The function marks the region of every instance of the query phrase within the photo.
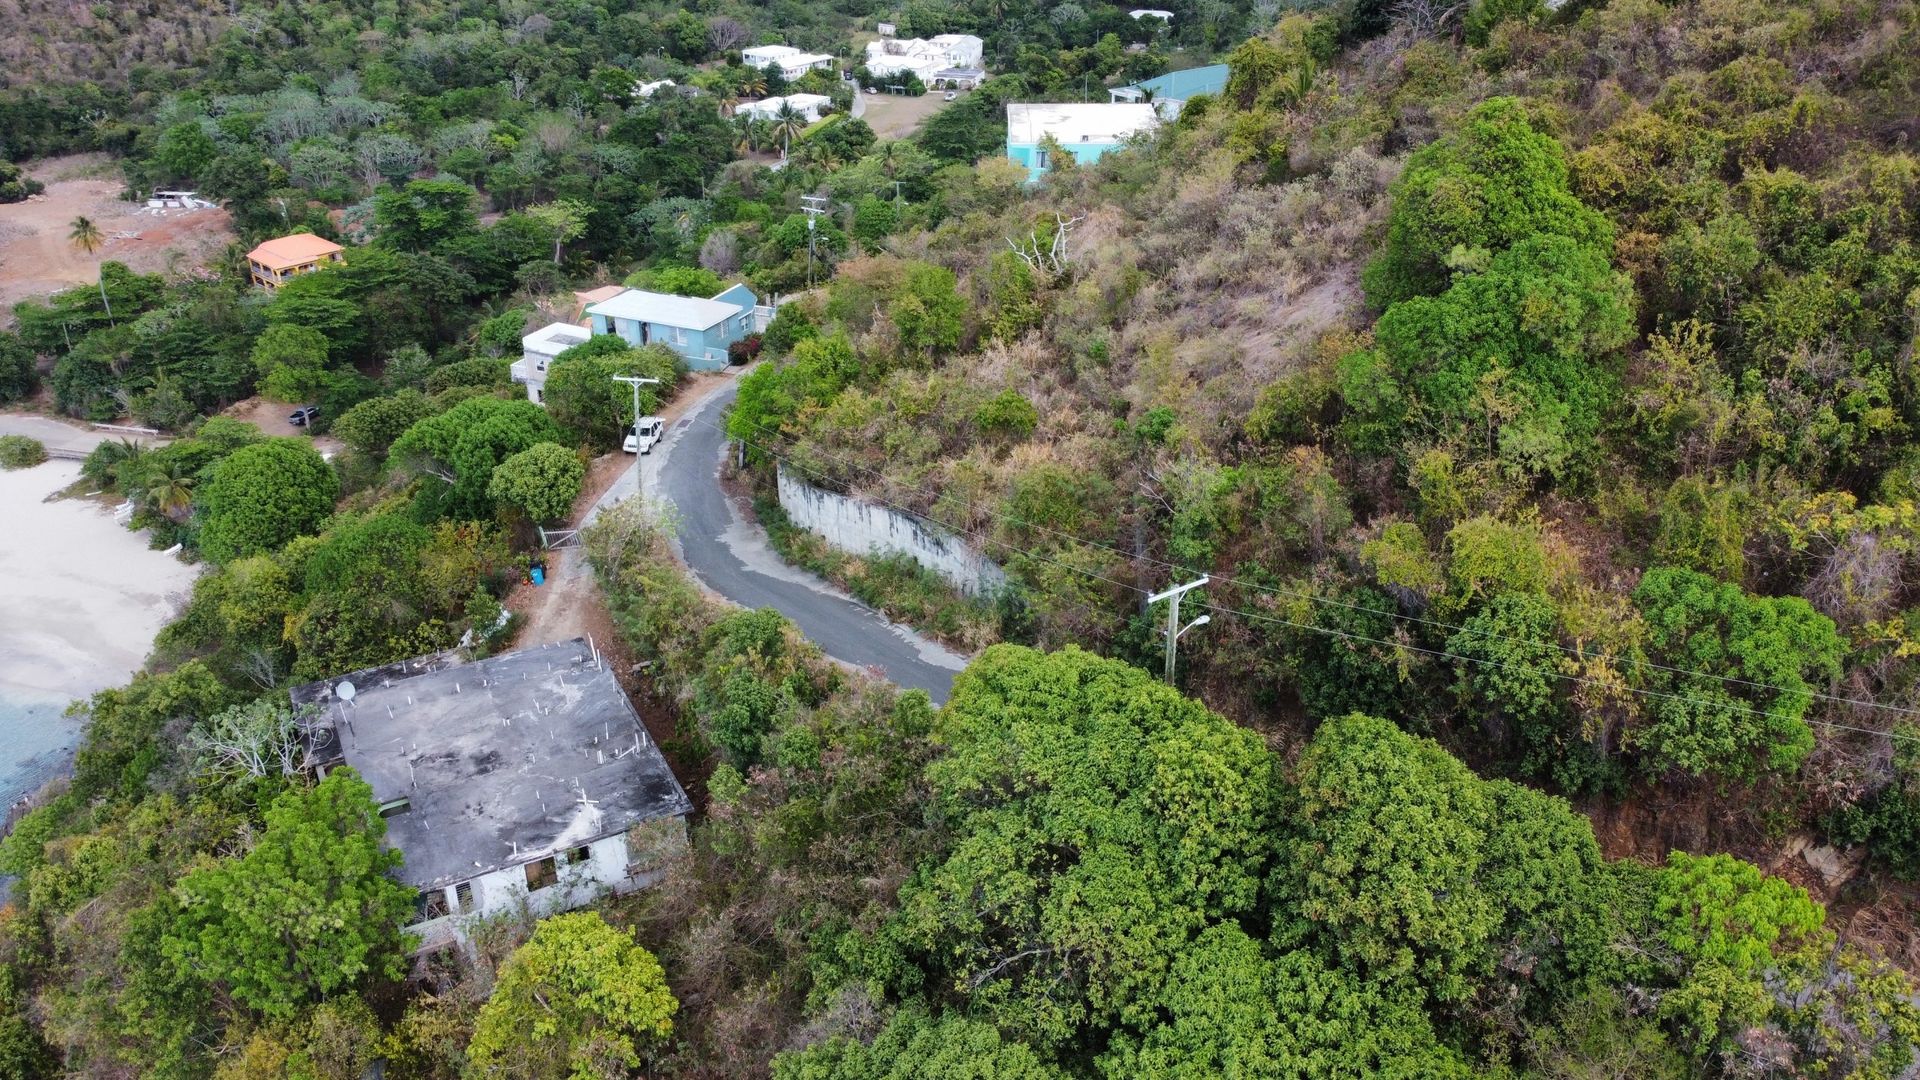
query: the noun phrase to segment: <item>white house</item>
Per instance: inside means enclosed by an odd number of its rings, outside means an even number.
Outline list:
[[[822,113],[829,110],[832,103],[830,98],[824,95],[803,93],[770,97],[756,101],[742,102],[735,106],[735,115],[761,120],[773,120],[778,116],[783,105],[789,105],[810,123],[819,120]]]
[[[650,99],[659,89],[672,87],[676,85],[673,79],[662,79],[654,81],[637,83],[633,91],[633,96],[642,99]]]
[[[1170,24],[1174,17],[1174,12],[1162,9],[1133,9],[1129,11],[1130,17],[1137,21],[1146,18],[1154,18],[1166,23]]]
[[[834,57],[826,54],[807,53],[785,45],[766,45],[742,49],[742,61],[746,66],[763,70],[771,65],[777,67],[784,78],[790,81],[798,78],[811,70],[829,70],[835,63]]]
[[[588,328],[576,323],[552,323],[522,338],[523,350],[522,358],[511,366],[510,373],[513,381],[526,385],[528,399],[537,404],[544,404],[544,387],[549,366],[559,354],[588,340],[591,334]]]
[[[885,39],[868,43],[864,65],[873,76],[882,79],[911,73],[930,86],[941,80],[976,85],[984,75],[983,65],[984,45],[978,36],[959,34],[946,34],[927,39]]]
[[[310,765],[319,772],[350,765],[371,786],[387,824],[387,843],[405,856],[395,876],[419,890],[418,918],[409,929],[427,949],[469,939],[478,920],[523,911],[542,916],[576,908],[607,894],[641,889],[659,879],[665,858],[683,846],[690,801],[604,660],[589,642],[577,638],[463,664],[443,653],[293,688]]]
[[[897,28],[895,24],[890,22],[881,22],[876,25],[876,31],[879,36],[883,38],[890,38],[895,36]]]

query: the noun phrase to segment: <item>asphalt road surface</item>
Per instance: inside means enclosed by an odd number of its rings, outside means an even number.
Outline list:
[[[946,701],[955,675],[966,659],[888,619],[814,575],[787,564],[771,548],[759,526],[746,520],[721,488],[717,477],[729,447],[723,431],[725,413],[735,398],[738,383],[731,383],[670,425],[667,440],[641,463],[649,495],[670,501],[677,510],[678,544],[684,561],[706,587],[745,607],[777,609],[833,658],[855,666],[873,669],[900,686],[927,690],[936,704]]]

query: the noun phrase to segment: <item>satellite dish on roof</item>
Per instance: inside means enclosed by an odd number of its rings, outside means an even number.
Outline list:
[[[343,701],[351,702],[357,694],[357,689],[351,681],[343,680],[335,686],[336,695]]]

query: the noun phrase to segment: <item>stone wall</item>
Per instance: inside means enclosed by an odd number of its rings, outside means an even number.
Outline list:
[[[778,472],[778,502],[794,524],[822,535],[833,546],[855,554],[900,553],[910,556],[963,591],[976,596],[995,592],[1007,582],[1002,569],[959,537],[919,517],[878,504],[820,489],[794,476],[782,464]]]

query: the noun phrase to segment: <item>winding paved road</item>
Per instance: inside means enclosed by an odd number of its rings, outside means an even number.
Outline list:
[[[833,658],[855,666],[875,669],[898,685],[926,690],[936,703],[944,703],[965,658],[893,622],[814,575],[790,566],[772,550],[759,526],[746,520],[721,488],[717,478],[728,448],[723,418],[738,389],[732,381],[672,424],[662,447],[638,462],[649,495],[671,502],[679,515],[677,546],[686,564],[706,587],[745,607],[778,609]],[[631,495],[632,482],[624,477],[615,487]]]

